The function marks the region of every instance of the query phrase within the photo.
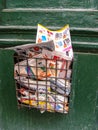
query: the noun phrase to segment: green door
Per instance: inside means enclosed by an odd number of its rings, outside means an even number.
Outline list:
[[[52,0],[44,1],[46,0],[5,0],[0,0],[1,5],[0,6],[0,48],[3,48],[9,46],[13,46],[21,44],[30,43],[35,43],[37,23],[41,23],[51,29],[58,29],[68,23],[70,25],[71,31],[72,42],[74,50],[74,60],[73,69],[72,84],[72,88],[70,104],[70,112],[66,115],[55,113],[50,113],[46,112],[42,114],[38,111],[34,109],[30,110],[25,108],[21,109],[17,109],[17,105],[15,88],[14,75],[14,63],[13,58],[14,50],[8,50],[0,49],[0,125],[0,130],[98,130],[98,68],[98,9],[98,1],[96,0],[63,0],[54,1]]]

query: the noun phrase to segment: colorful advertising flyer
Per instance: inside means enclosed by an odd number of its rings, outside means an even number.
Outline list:
[[[64,26],[64,27],[59,30],[53,31],[48,29],[40,24],[38,24],[37,31],[36,39],[36,43],[39,43],[48,41],[53,40],[55,45],[55,50],[60,52],[64,52],[66,56],[71,57],[69,58],[73,58],[73,51],[71,41],[70,30],[69,25]]]

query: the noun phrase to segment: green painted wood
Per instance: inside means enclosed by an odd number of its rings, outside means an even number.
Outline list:
[[[0,26],[1,24],[1,12],[4,7],[4,1],[2,0],[0,0]]]
[[[96,118],[95,127],[97,130],[98,126],[98,90],[97,88],[96,97],[96,106],[95,115],[96,113],[95,120]]]
[[[96,97],[96,107],[98,107],[98,90],[97,88]]]
[[[76,53],[75,55],[74,62],[73,79],[73,83],[72,90],[73,94],[71,98],[71,102],[70,111],[68,115],[66,115],[55,113],[56,114],[45,112],[44,114],[40,114],[40,112],[34,109],[31,110],[27,109],[17,109],[17,104],[15,94],[15,86],[13,76],[14,67],[13,64],[13,51],[7,50],[0,50],[0,129],[3,130],[52,130],[50,129],[57,130],[91,130],[96,127],[95,126],[95,122],[97,123],[95,119],[96,94],[98,87],[97,88],[98,82],[98,71],[97,66],[98,68],[98,62],[96,62],[98,59],[98,55],[96,54],[92,54]]]
[[[97,130],[98,128],[98,107],[96,107],[95,114],[96,114],[95,117],[95,130]]]
[[[28,8],[33,7],[40,7],[44,8],[49,7],[55,8],[55,7],[59,8],[57,7],[64,8],[98,8],[97,0],[53,0],[55,1],[51,0],[46,1],[44,0],[29,0],[29,3],[28,0],[6,0],[6,7],[9,8],[15,8],[24,7],[22,8],[27,7],[27,8],[30,7]]]
[[[72,42],[75,55],[73,69],[72,88],[70,100],[70,111],[68,115],[64,115],[56,113],[55,114],[46,112],[47,113],[41,114],[35,109],[30,110],[26,109],[17,109],[17,107],[14,78],[13,77],[14,69],[13,56],[14,52],[11,50],[3,50],[5,49],[0,50],[0,130],[98,130],[98,96],[96,96],[98,91],[98,48],[98,0],[60,0],[56,1],[48,0],[49,1],[41,0],[0,0],[0,48],[28,43],[34,43],[36,35],[37,24],[40,23],[54,30],[58,29],[68,23],[70,25],[71,31]]]
[[[63,9],[65,10],[59,9],[36,9],[29,9],[31,10],[26,9],[26,10],[22,8],[23,9],[6,9],[2,10],[2,25],[26,25],[37,26],[38,23],[44,24],[46,26],[65,26],[63,25],[68,24],[71,26],[69,27],[83,28],[87,27],[88,28],[98,28],[98,10],[82,10],[80,9],[79,11],[75,9],[68,9],[70,10]]]

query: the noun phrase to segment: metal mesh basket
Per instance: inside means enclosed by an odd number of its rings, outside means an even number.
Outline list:
[[[18,106],[19,107],[37,108],[38,109],[42,112],[46,111],[53,112],[68,113],[69,109],[69,102],[71,87],[71,82],[72,66],[72,62],[71,60],[67,60],[65,59],[61,60],[56,57],[53,59],[45,58],[47,57],[42,58],[40,54],[36,57],[31,57],[30,55],[26,55],[27,52],[24,50],[23,49],[21,54],[20,52],[15,53],[14,58],[15,65],[14,68],[14,77],[16,84],[16,94]]]

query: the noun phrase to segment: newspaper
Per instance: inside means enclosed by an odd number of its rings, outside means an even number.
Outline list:
[[[47,81],[47,87],[46,85],[46,81],[42,81],[30,79],[25,77],[21,77],[17,76],[16,78],[15,76],[16,83],[20,84],[20,85],[22,89],[22,87],[30,89],[34,91],[45,93],[46,91],[48,93],[50,90],[50,83],[51,82]]]
[[[27,88],[21,88],[17,90],[21,95],[21,97],[19,96],[17,96],[18,101],[27,105],[32,106],[36,108],[40,108],[41,113],[45,111],[46,110],[52,112],[68,113],[68,109],[69,109],[67,105],[68,103],[68,97],[58,94],[52,93],[54,92],[44,93],[35,93],[35,95],[32,91],[25,89]]]
[[[58,77],[61,78],[65,78],[66,74],[66,70],[68,70],[71,63],[71,58],[70,57],[66,57],[64,53],[61,53],[57,51],[53,51],[51,52],[47,50],[43,49],[42,53],[43,57],[47,58],[48,59],[48,58],[52,60],[48,60],[47,62],[47,63],[51,70],[53,75]]]
[[[59,30],[53,31],[48,29],[40,24],[38,24],[37,31],[36,39],[36,43],[39,43],[48,41],[53,40],[55,45],[55,50],[57,51],[64,52],[65,54],[65,56],[67,56],[71,58],[72,60],[73,56],[73,51],[71,41],[71,39],[69,25],[64,26],[64,27]]]
[[[49,68],[48,70],[46,66],[46,61],[45,60],[40,58],[36,60],[37,59],[32,59],[31,57],[28,61],[26,60],[20,62],[15,64],[14,71],[14,75],[17,76],[17,75],[24,76],[34,79],[42,80],[43,79],[51,76],[51,72]]]
[[[27,56],[31,57],[30,58],[37,54],[43,53],[42,52],[42,50],[45,49],[50,51],[54,51],[55,50],[55,46],[53,40],[50,40],[50,41],[39,43],[41,44],[27,44],[13,47],[9,48],[10,49],[16,50],[15,51],[17,54],[18,52],[18,55],[26,57]]]

